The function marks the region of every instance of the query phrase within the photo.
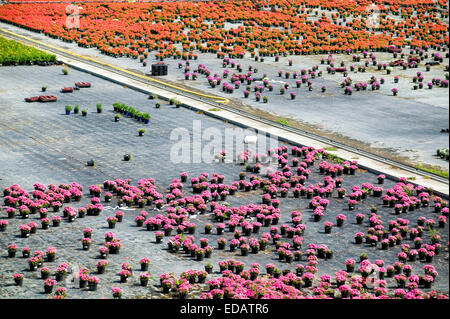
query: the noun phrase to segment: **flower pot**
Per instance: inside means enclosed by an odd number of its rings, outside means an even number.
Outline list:
[[[97,273],[100,274],[104,274],[106,269],[106,267],[100,266],[98,266],[97,269]]]
[[[121,275],[120,278],[120,282],[122,283],[126,283],[128,279],[128,277],[124,275]]]
[[[59,282],[64,280],[65,278],[65,274],[57,273],[55,275],[55,280]]]
[[[148,284],[148,279],[146,278],[140,278],[140,284],[142,287],[146,287]]]
[[[21,238],[27,238],[31,235],[30,234],[29,232],[21,232]]]
[[[16,286],[22,286],[23,282],[23,278],[16,278],[14,279]]]

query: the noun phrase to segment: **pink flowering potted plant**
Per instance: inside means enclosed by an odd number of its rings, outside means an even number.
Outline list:
[[[331,230],[333,226],[333,223],[328,221],[325,221],[324,224],[324,230],[326,234],[332,233],[331,232]]]
[[[21,233],[21,237],[23,238],[26,238],[30,236],[31,228],[27,225],[23,225],[19,226],[19,228]]]
[[[141,271],[148,271],[148,268],[150,263],[150,259],[146,257],[142,258],[139,262],[141,266]]]
[[[91,239],[89,238],[82,238],[81,241],[82,245],[82,249],[85,250],[89,250],[91,243]]]
[[[45,280],[46,279],[50,277],[50,273],[51,273],[50,269],[48,267],[44,267],[40,269],[41,277],[41,279]]]
[[[52,216],[52,223],[54,227],[58,227],[60,225],[61,221],[61,217],[59,216]]]
[[[110,229],[114,229],[116,224],[118,221],[118,219],[117,218],[113,216],[109,216],[107,219],[108,226]]]
[[[356,263],[354,259],[348,259],[345,261],[347,272],[349,272],[350,273],[354,271],[354,268]]]
[[[17,245],[13,244],[9,244],[7,248],[8,252],[8,257],[10,258],[14,258],[16,255],[17,249]]]
[[[7,228],[8,224],[8,221],[6,220],[0,220],[0,232],[4,232]]]
[[[358,244],[362,244],[364,236],[364,233],[360,232],[357,232],[355,235],[355,243]]]
[[[99,260],[101,261],[98,261],[96,265],[97,269],[97,273],[100,274],[101,274],[105,273],[107,265],[109,264],[108,261],[104,260]]]
[[[97,289],[98,284],[100,280],[98,277],[94,276],[88,276],[88,286],[90,291],[96,291]]]
[[[144,272],[139,275],[140,280],[140,284],[142,287],[146,287],[148,284],[148,283],[150,276],[148,272]]]
[[[120,282],[122,283],[126,283],[129,277],[131,277],[132,273],[128,270],[126,269],[122,269],[119,273],[120,278]]]
[[[337,226],[340,227],[341,227],[346,219],[346,216],[342,214],[338,214],[336,217]]]

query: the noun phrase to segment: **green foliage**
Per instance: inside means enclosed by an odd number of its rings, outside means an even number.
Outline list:
[[[446,178],[448,179],[449,177],[449,173],[448,171],[444,171],[435,169],[429,169],[424,167],[420,165],[417,165],[416,167],[421,170],[429,172]]]
[[[41,62],[56,62],[56,56],[22,44],[18,42],[10,40],[0,37],[0,64],[4,65],[17,64],[25,64]]]

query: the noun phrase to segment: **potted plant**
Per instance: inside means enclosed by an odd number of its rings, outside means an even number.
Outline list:
[[[74,114],[78,114],[79,112],[79,105],[76,105],[73,110],[74,112]]]
[[[360,232],[357,232],[355,235],[355,243],[358,244],[362,244],[363,239],[364,237],[364,233]]]
[[[341,227],[346,219],[346,216],[342,214],[338,214],[336,218],[338,228],[339,227]]]
[[[104,246],[103,246],[99,248],[100,258],[102,259],[106,259],[108,256],[108,252],[109,254],[108,248]]]
[[[19,228],[21,233],[21,237],[23,238],[26,238],[30,236],[31,228],[27,225],[23,225],[19,226]]]
[[[35,255],[35,257],[31,257],[28,261],[30,271],[36,271],[38,267],[40,261],[38,256],[37,258]]]
[[[150,263],[150,259],[146,257],[142,258],[139,262],[141,266],[141,271],[148,271],[148,268]]]
[[[56,253],[57,251],[55,247],[49,246],[51,247],[48,247],[46,251],[47,261],[50,262],[54,262],[56,257]]]
[[[146,272],[139,275],[140,280],[140,284],[142,287],[146,287],[148,284],[149,279],[150,277],[149,273]]]
[[[22,250],[22,254],[23,258],[29,258],[31,251],[32,250],[28,247],[23,247]]]
[[[44,280],[49,278],[50,274],[51,273],[49,268],[47,267],[42,267],[40,271],[41,275],[41,279],[45,279]]]
[[[326,234],[332,233],[331,232],[331,230],[333,226],[333,223],[326,221],[324,223],[324,230]]]
[[[97,113],[102,113],[102,104],[96,104],[96,107]]]
[[[110,229],[114,229],[117,222],[118,221],[116,217],[111,216],[107,218],[107,222]]]
[[[247,256],[248,254],[249,249],[249,245],[247,244],[242,244],[240,247],[242,257],[243,256]]]
[[[90,248],[91,243],[91,239],[89,238],[82,238],[81,241],[82,245],[82,249],[85,250],[89,250]]]
[[[98,261],[96,265],[97,269],[97,273],[100,274],[106,273],[105,272],[106,268],[108,264],[108,261],[104,260],[99,260],[101,261]]]
[[[209,274],[211,274],[213,269],[213,265],[212,264],[208,262],[208,263],[205,264],[205,271]]]
[[[88,276],[88,286],[90,291],[96,291],[99,281],[100,281],[98,277],[94,276]]]
[[[87,111],[88,110],[84,109],[80,112],[82,112],[82,116],[85,117],[87,116]]]
[[[61,263],[63,264],[58,265],[57,269],[55,273],[55,278],[57,282],[64,280],[65,277],[67,273],[67,269],[68,265],[65,263]]]

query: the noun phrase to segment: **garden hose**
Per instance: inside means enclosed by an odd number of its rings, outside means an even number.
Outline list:
[[[76,57],[85,60],[99,64],[137,77],[172,88],[176,89],[180,91],[205,98],[210,99],[218,103],[225,104],[229,103],[229,99],[221,97],[208,95],[204,94],[181,88],[177,86],[158,80],[142,75],[129,71],[116,66],[87,57],[80,55],[70,51],[65,50],[49,44],[44,43],[40,41],[32,39],[22,35],[0,28],[0,31],[15,37],[21,38],[27,41],[35,43],[45,47],[49,47],[53,49]]]

